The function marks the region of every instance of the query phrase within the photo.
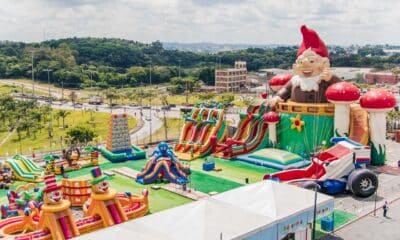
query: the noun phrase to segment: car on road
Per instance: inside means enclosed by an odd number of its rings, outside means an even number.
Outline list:
[[[83,106],[83,104],[79,103],[77,103],[73,106],[76,108],[82,108]]]
[[[151,117],[149,116],[145,116],[145,120],[148,121],[152,120],[151,119]]]
[[[162,105],[161,110],[167,111],[171,109],[172,108],[168,105],[167,106],[163,106]]]
[[[149,105],[143,105],[142,108],[145,109],[150,109],[152,107]]]

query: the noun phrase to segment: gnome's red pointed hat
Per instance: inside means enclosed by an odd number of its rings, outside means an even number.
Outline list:
[[[312,29],[306,27],[308,26],[302,25],[300,29],[301,32],[303,36],[303,40],[299,48],[297,53],[297,57],[301,55],[304,51],[310,48],[313,51],[322,57],[330,58],[329,57],[329,55],[328,50],[325,44],[320,38],[317,33]]]
[[[45,189],[43,191],[46,193],[56,191],[60,189],[61,189],[61,185],[57,185],[57,183],[56,179],[54,175],[49,175],[47,176],[46,176],[44,180],[45,180]]]

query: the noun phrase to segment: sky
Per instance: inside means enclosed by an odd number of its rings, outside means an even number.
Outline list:
[[[324,41],[328,44],[344,45],[357,44],[400,44],[400,1],[396,0],[301,0],[145,0],[0,0],[0,40],[7,40],[31,42],[71,37],[111,37],[127,39],[143,42],[150,42],[154,41],[191,43],[196,42],[264,44],[298,44],[301,40],[300,27],[303,23],[316,30]]]

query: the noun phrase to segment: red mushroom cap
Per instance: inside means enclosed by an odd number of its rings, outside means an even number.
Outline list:
[[[261,94],[261,98],[266,99],[268,97],[268,93],[266,92],[264,92]]]
[[[396,106],[396,100],[393,94],[392,94],[386,90],[382,89],[373,89],[361,97],[360,103],[361,107],[362,107],[368,110],[366,111],[373,112],[384,112],[389,111]]]
[[[270,123],[275,123],[279,121],[280,119],[280,118],[279,114],[273,111],[272,111],[268,112],[268,113],[264,115],[264,118],[265,122]]]
[[[277,91],[279,91],[292,77],[292,75],[290,74],[279,74],[270,79],[269,84],[272,90]]]
[[[334,103],[348,103],[356,101],[360,98],[360,91],[357,87],[350,83],[346,82],[341,82],[333,84],[329,87],[328,88],[325,94],[327,99],[331,102]]]

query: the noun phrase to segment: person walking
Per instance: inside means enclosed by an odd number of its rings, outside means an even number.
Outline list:
[[[386,200],[383,206],[383,216],[386,217],[387,217],[388,205],[387,201]]]

